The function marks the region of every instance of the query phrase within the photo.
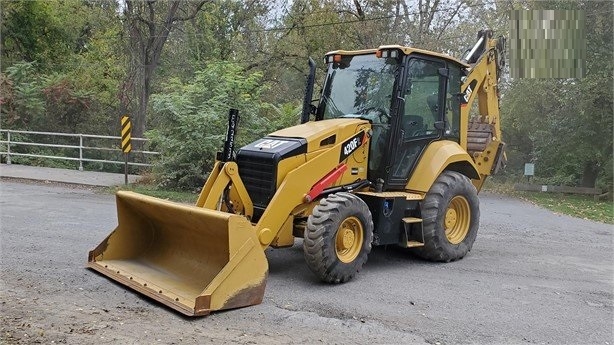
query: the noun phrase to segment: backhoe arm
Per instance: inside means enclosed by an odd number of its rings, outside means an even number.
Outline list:
[[[461,109],[461,132],[460,145],[469,152],[477,166],[480,178],[472,180],[478,191],[482,186],[487,176],[495,172],[505,163],[504,144],[502,140],[500,125],[499,98],[499,90],[498,83],[504,63],[504,53],[505,41],[503,37],[492,39],[492,31],[479,31],[478,43],[467,53],[463,60],[472,66],[461,87],[463,99]],[[479,115],[471,118],[471,108],[477,96]]]

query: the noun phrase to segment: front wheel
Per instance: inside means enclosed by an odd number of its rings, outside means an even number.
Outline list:
[[[421,210],[423,222],[424,238],[424,247],[415,247],[412,251],[419,256],[430,261],[449,262],[463,258],[471,249],[476,238],[479,225],[479,202],[476,189],[467,177],[457,172],[451,171],[444,171],[436,180],[425,197],[421,204]]]
[[[348,193],[337,193],[324,198],[314,209],[312,214],[308,219],[307,226],[305,230],[303,246],[306,262],[311,271],[323,281],[330,283],[343,283],[353,278],[360,270],[365,263],[370,252],[373,236],[373,223],[371,214],[365,202],[355,195]]]

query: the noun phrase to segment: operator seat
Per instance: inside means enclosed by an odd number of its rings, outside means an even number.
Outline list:
[[[428,96],[427,97],[427,104],[430,110],[433,117],[434,121],[438,121],[439,119],[439,108],[438,95],[434,93]]]
[[[423,117],[416,115],[404,115],[402,127],[404,134],[402,139],[408,139],[417,136],[426,134],[425,130],[426,130]]]

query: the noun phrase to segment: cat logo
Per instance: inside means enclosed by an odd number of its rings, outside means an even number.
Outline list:
[[[470,84],[465,91],[464,98],[464,102],[467,103],[468,103],[470,97],[472,93],[472,89]]]
[[[463,105],[467,104],[469,101],[471,97],[473,90],[475,87],[477,83],[477,81],[476,80],[472,80],[470,84],[468,85],[463,94],[463,99],[462,101]]]
[[[270,150],[278,147],[288,142],[289,141],[279,140],[266,139],[262,141],[253,146],[256,148],[264,149],[268,149]]]

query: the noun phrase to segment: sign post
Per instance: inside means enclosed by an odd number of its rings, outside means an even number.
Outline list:
[[[531,176],[535,176],[534,175],[535,166],[534,163],[525,163],[524,170],[524,175],[527,176],[527,181],[530,182],[530,180]]]
[[[129,116],[122,116],[121,121],[121,148],[124,155],[124,165],[125,185],[129,184],[128,183],[128,155],[131,151],[131,122]]]

